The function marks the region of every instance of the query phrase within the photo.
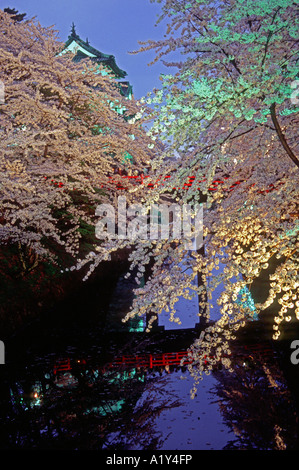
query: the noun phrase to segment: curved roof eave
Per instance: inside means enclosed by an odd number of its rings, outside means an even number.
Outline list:
[[[64,49],[67,49],[74,40],[81,48],[86,50],[87,54],[85,56],[90,58],[89,54],[93,54],[92,60],[93,60],[107,64],[114,73],[116,74],[117,78],[124,78],[128,75],[126,72],[118,67],[115,60],[115,57],[112,55],[105,54],[99,51],[90,45],[88,41],[82,40],[76,33],[72,31],[71,35],[69,35],[68,39],[65,44]]]

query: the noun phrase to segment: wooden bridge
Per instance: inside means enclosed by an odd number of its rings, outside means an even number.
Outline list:
[[[113,369],[118,368],[147,368],[151,369],[155,367],[163,367],[175,365],[186,365],[192,363],[191,357],[188,358],[188,351],[183,351],[181,352],[171,352],[159,354],[132,355],[123,355],[117,358],[112,362],[108,363],[105,367],[105,370]]]
[[[191,358],[188,358],[188,351],[184,351],[180,352],[174,352],[158,354],[130,355],[123,355],[108,363],[101,367],[102,373],[112,369],[137,368],[146,368],[151,369],[155,367],[163,367],[175,365],[186,365],[192,362]],[[54,365],[53,371],[55,375],[60,372],[71,371],[74,367],[70,358],[68,358],[57,361]],[[79,364],[84,368],[87,363],[85,360],[78,360],[74,362],[77,368]]]
[[[99,369],[104,373],[110,370],[119,370],[137,368],[153,369],[154,367],[186,366],[193,363],[193,359],[191,355],[188,354],[188,351],[182,351],[178,352],[170,352],[154,354],[123,355],[118,357],[104,365],[100,366]],[[257,359],[275,358],[275,353],[270,344],[266,343],[256,344],[243,345],[231,355],[225,357],[236,357],[244,359]],[[54,365],[53,371],[54,375],[75,369],[88,367],[87,361],[84,359],[80,359],[73,361],[69,358],[58,360]],[[208,356],[204,355],[204,364],[208,364],[210,360],[214,359],[214,356]]]

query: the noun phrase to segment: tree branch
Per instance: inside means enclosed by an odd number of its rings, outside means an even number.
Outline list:
[[[299,168],[299,161],[289,146],[281,129],[278,121],[277,118],[275,110],[275,103],[272,103],[270,107],[270,111],[272,120],[276,131],[280,141],[286,152],[298,168]]]
[[[229,62],[233,65],[236,71],[241,75],[242,75],[242,73],[237,64],[235,59],[231,59]],[[210,38],[210,42],[217,47],[221,48],[220,49],[228,59],[229,55],[219,44],[215,42]],[[190,22],[193,28],[202,36],[204,36],[202,32],[197,29],[194,25],[190,19]],[[194,15],[199,21],[203,21],[204,20],[198,17],[198,16],[194,14]],[[208,34],[208,30],[205,25],[204,28],[205,30]]]

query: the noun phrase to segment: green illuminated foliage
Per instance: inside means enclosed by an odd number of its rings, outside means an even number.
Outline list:
[[[217,350],[218,360],[240,327],[246,324],[246,315],[251,315],[252,301],[247,309],[234,303],[240,293],[250,289],[258,316],[269,315],[273,320],[273,338],[277,340],[281,332],[280,323],[299,319],[298,289],[299,283],[298,271],[299,251],[298,240],[292,234],[297,233],[299,208],[298,88],[299,84],[298,51],[298,1],[286,0],[221,0],[216,2],[209,0],[156,0],[161,6],[161,15],[157,23],[167,22],[165,37],[158,41],[141,42],[139,52],[156,51],[154,63],[162,59],[165,64],[177,67],[177,72],[161,76],[161,89],[148,94],[143,100],[152,106],[150,117],[155,121],[149,133],[154,141],[162,139],[166,151],[152,164],[160,178],[170,175],[168,188],[156,189],[157,199],[171,190],[173,200],[192,203],[198,201],[203,194],[207,197],[204,216],[204,253],[194,253],[194,272],[200,272],[204,281],[208,282],[210,291],[200,305],[208,317],[213,310],[211,292],[222,283],[224,291],[217,300],[222,316],[190,350],[197,364],[193,372],[197,380],[205,368],[200,358],[203,348],[206,353]],[[174,319],[177,294],[192,286],[192,279],[185,276],[178,267],[186,255],[181,243],[174,248],[163,242],[150,248],[157,254],[157,266],[151,280],[142,288],[130,315],[138,314],[139,310],[158,313],[163,309],[170,308],[170,318]],[[177,268],[160,272],[158,266],[163,258]],[[256,286],[263,279],[263,295],[258,294]],[[186,188],[184,184],[192,175],[193,183]],[[224,270],[217,274],[221,262]]]

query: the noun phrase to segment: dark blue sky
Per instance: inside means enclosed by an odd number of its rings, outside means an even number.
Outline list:
[[[159,4],[152,3],[148,0],[15,0],[0,0],[0,9],[7,7],[15,8],[22,13],[26,12],[28,17],[36,16],[37,20],[44,26],[54,25],[59,32],[60,39],[66,42],[73,21],[76,26],[76,31],[82,39],[86,40],[87,36],[91,45],[104,53],[113,54],[119,67],[127,72],[127,78],[133,86],[134,97],[138,99],[154,88],[159,86],[160,82],[158,78],[161,73],[170,73],[169,69],[164,67],[161,63],[150,67],[147,65],[154,56],[153,52],[142,53],[137,55],[129,55],[128,51],[138,50],[138,40],[158,39],[163,38],[166,28],[165,23],[155,28],[157,16],[161,8]]]

